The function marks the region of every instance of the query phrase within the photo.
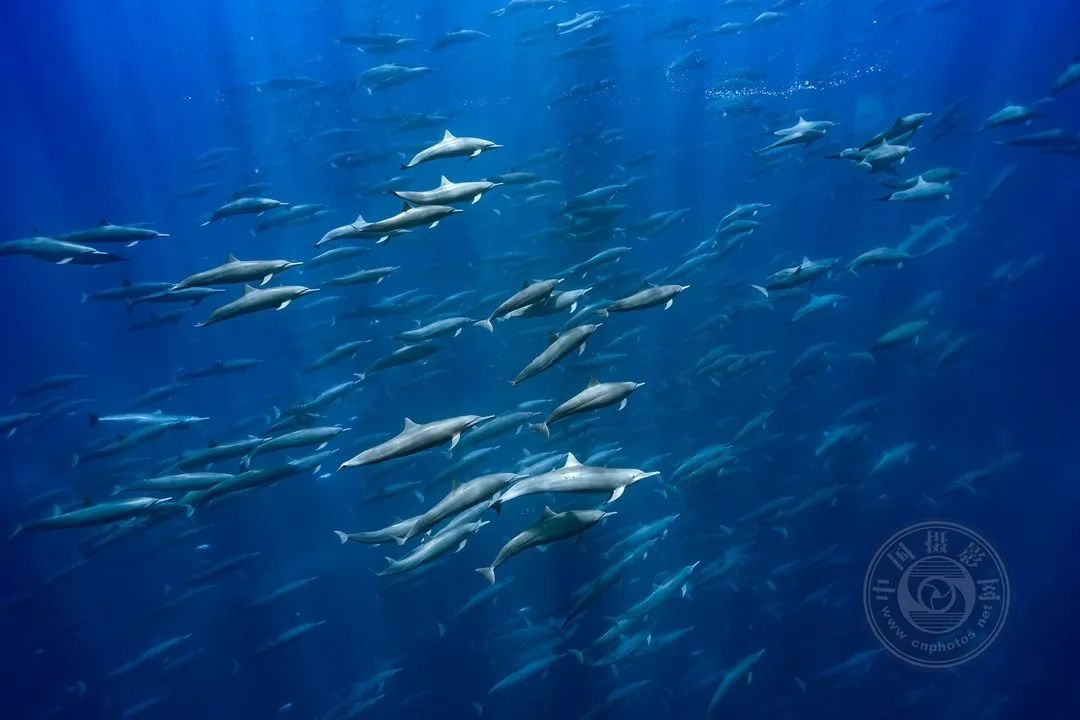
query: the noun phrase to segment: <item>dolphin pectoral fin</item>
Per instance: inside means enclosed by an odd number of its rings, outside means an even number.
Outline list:
[[[429,225],[429,229],[432,229],[438,226],[440,220],[436,220]]]
[[[286,300],[280,304],[276,309],[278,310],[282,310],[286,308],[291,302],[291,300]]]
[[[451,451],[456,447],[460,440],[462,434],[458,433],[453,435],[451,440],[450,449]]]
[[[479,202],[482,196],[482,195],[478,193],[478,194],[473,197],[470,204],[475,204]]]
[[[469,155],[469,159],[475,158],[481,154],[482,150],[479,148],[475,150]]]
[[[673,299],[670,299],[665,303],[664,308],[666,310],[671,308],[673,304]]]
[[[456,548],[455,553],[457,553],[464,549],[468,541],[467,539],[463,539]]]
[[[626,407],[627,403],[627,399],[625,397],[620,403],[618,409],[618,410],[622,410]]]
[[[263,286],[267,284],[272,278],[272,274],[268,274],[263,277],[263,278],[259,286]]]
[[[625,486],[618,486],[612,493],[606,503],[611,503],[615,501],[621,497],[625,489]]]

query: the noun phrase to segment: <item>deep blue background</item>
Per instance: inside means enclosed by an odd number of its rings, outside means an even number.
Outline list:
[[[618,502],[619,518],[585,542],[514,560],[499,575],[516,577],[505,596],[436,636],[435,627],[483,585],[473,572],[544,503],[513,507],[418,587],[379,591],[382,548],[338,547],[329,531],[370,529],[416,509],[415,501],[357,508],[372,471],[293,481],[206,512],[213,560],[258,549],[262,554],[245,574],[223,582],[212,598],[165,616],[147,616],[172,585],[206,562],[191,546],[169,543],[175,524],[94,557],[67,580],[3,612],[0,687],[13,717],[36,717],[81,678],[91,689],[68,717],[111,717],[147,696],[168,695],[154,717],[268,716],[289,701],[307,718],[324,713],[350,684],[396,658],[406,668],[381,708],[423,689],[431,692],[415,712],[468,718],[491,685],[521,664],[513,648],[494,642],[526,605],[536,620],[562,609],[569,591],[601,569],[603,541],[661,513],[682,512],[680,525],[635,577],[590,614],[579,643],[603,631],[603,620],[638,598],[655,573],[719,555],[728,543],[706,537],[768,499],[863,473],[883,449],[906,440],[921,444],[910,465],[887,478],[881,491],[801,519],[790,541],[760,548],[739,582],[697,595],[662,619],[661,630],[696,628],[678,648],[642,661],[622,679],[655,681],[621,716],[700,715],[714,687],[684,689],[697,661],[722,669],[757,648],[769,648],[749,692],[733,694],[728,712],[749,716],[776,702],[792,717],[849,717],[887,707],[909,689],[935,684],[923,715],[975,717],[1004,693],[1001,717],[1072,717],[1078,708],[1067,684],[1077,626],[1068,604],[1076,588],[1077,337],[1076,158],[1000,147],[973,129],[1007,101],[1030,103],[1042,97],[1080,46],[1077,8],[1067,1],[960,3],[936,13],[910,3],[808,2],[783,24],[733,37],[643,41],[656,17],[630,14],[609,22],[616,52],[595,62],[552,59],[567,42],[515,46],[516,34],[544,19],[567,20],[582,3],[492,20],[495,2],[374,7],[346,2],[13,2],[0,9],[0,76],[3,82],[0,240],[68,231],[98,222],[150,222],[173,237],[118,251],[133,262],[93,269],[0,258],[5,301],[0,398],[45,375],[77,371],[93,376],[71,392],[111,410],[178,371],[225,357],[258,357],[268,362],[243,376],[198,382],[165,410],[210,415],[214,420],[150,447],[156,458],[238,435],[237,421],[340,381],[339,372],[301,378],[296,371],[331,344],[359,337],[376,339],[355,370],[396,346],[388,336],[411,325],[411,318],[319,328],[300,300],[291,309],[200,331],[190,326],[218,304],[215,298],[192,310],[179,326],[132,334],[129,316],[115,303],[79,303],[80,295],[132,280],[176,280],[235,254],[242,258],[309,258],[319,234],[362,213],[369,219],[397,211],[393,198],[354,195],[398,173],[396,157],[360,170],[319,171],[333,147],[313,134],[392,111],[465,110],[448,127],[457,134],[492,138],[506,148],[468,163],[449,162],[415,170],[414,187],[505,172],[544,147],[567,146],[566,158],[538,171],[580,192],[624,176],[615,167],[646,149],[658,158],[628,195],[628,221],[665,209],[693,208],[680,229],[635,246],[631,266],[645,273],[676,264],[736,202],[769,201],[763,229],[739,252],[705,271],[740,283],[722,294],[700,274],[670,312],[612,318],[592,351],[639,322],[650,328],[616,378],[647,382],[623,413],[606,412],[601,441],[619,441],[627,467],[667,451],[667,472],[700,447],[722,440],[774,400],[791,362],[809,344],[835,339],[845,351],[861,351],[925,291],[945,291],[931,327],[973,332],[975,343],[961,359],[938,374],[897,361],[872,366],[844,360],[792,399],[769,429],[789,434],[734,479],[668,500],[640,486]],[[794,684],[873,644],[857,600],[865,562],[894,528],[935,514],[976,527],[995,542],[1010,569],[1015,592],[1012,618],[995,648],[955,674],[927,675],[884,658],[847,685],[814,684],[801,696]],[[527,240],[549,217],[494,192],[463,215],[374,251],[364,264],[404,266],[379,288],[345,292],[359,302],[417,287],[441,295],[468,288],[510,294],[524,278],[546,276],[596,250]],[[423,389],[401,387],[415,370],[394,371],[372,381],[332,417],[361,436],[447,415],[500,412],[527,398],[568,398],[589,374],[557,369],[515,391],[502,383],[536,353],[540,335],[500,329],[491,337],[469,328],[430,364],[450,371]],[[950,165],[965,171],[949,204],[899,208],[871,202],[881,188],[815,148],[760,176],[748,151],[798,113],[837,120],[828,147],[856,144],[906,112],[937,111],[966,96],[964,125],[941,142],[922,131],[905,168]],[[876,268],[821,289],[850,296],[835,314],[789,326],[790,305],[738,318],[715,337],[687,342],[688,331],[787,259],[840,256],[901,241],[909,225],[943,212],[973,224],[954,247],[897,271]],[[0,439],[0,518],[12,527],[25,517],[24,500],[48,489],[85,484],[93,470],[61,471],[89,433],[81,416]],[[547,678],[487,705],[485,717],[579,715],[609,691],[612,676],[565,661]],[[200,229],[199,220],[240,185],[260,178],[272,183],[271,198],[330,204],[334,214],[308,225],[252,237],[243,218]],[[418,83],[371,96],[351,85],[363,70],[389,58],[358,53],[333,38],[374,28],[421,38],[395,60],[436,68]],[[760,609],[775,600],[759,581],[769,568],[839,541],[848,561],[783,590],[794,598],[836,582],[829,607],[790,611],[779,622]],[[0,546],[0,596],[14,596],[78,557],[71,534],[20,538]],[[109,686],[97,678],[159,640],[189,631],[206,651],[192,671],[161,684]],[[878,393],[889,396],[865,449],[849,467],[825,469],[809,460],[818,436],[852,401]],[[708,347],[777,350],[765,371],[722,388],[677,379]],[[715,79],[741,67],[764,71],[761,115],[724,119],[704,112]],[[934,510],[920,496],[1011,449],[1023,452],[1022,463],[990,481],[977,499],[952,498]],[[263,665],[243,662],[250,650],[293,623],[324,618],[329,626]],[[1042,253],[1043,263],[1006,293],[978,292],[995,265]],[[278,607],[251,613],[242,606],[257,591],[316,573],[321,579]],[[707,27],[748,14],[684,1],[664,4],[659,17],[694,15]],[[316,93],[254,93],[247,84],[293,73],[327,83]],[[1032,128],[1077,128],[1080,88],[1073,87]],[[569,84],[616,76],[617,90],[600,97],[548,107]],[[702,72],[667,81],[663,69],[675,56],[699,46],[712,63]],[[424,48],[457,25],[485,30],[493,38],[431,54]],[[472,264],[484,256],[523,248],[538,259],[521,273]],[[224,171],[194,174],[195,156],[220,145],[242,148]],[[442,128],[389,136],[378,124],[371,127],[368,150],[403,141],[422,148]],[[447,462],[441,450],[394,468],[391,479],[430,475]],[[529,437],[499,439],[507,463],[527,449],[575,450]],[[981,214],[972,214],[995,171],[1019,165]],[[602,148],[583,137],[596,126],[619,128],[623,142]],[[180,201],[175,193],[207,180],[223,184],[214,196]],[[907,5],[915,9],[894,26],[881,21]],[[296,273],[282,278],[317,286],[317,277]],[[335,461],[359,449],[350,437]]]

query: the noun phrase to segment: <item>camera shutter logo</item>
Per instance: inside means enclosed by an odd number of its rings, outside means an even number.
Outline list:
[[[882,544],[869,565],[864,583],[864,607],[868,621],[879,641],[895,656],[909,663],[928,668],[950,668],[971,660],[983,652],[998,635],[1008,614],[1010,591],[1007,573],[998,553],[984,538],[971,529],[950,522],[930,521],[903,528]]]

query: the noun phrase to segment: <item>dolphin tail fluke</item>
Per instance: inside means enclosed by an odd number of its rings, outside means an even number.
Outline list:
[[[494,331],[493,324],[489,319],[484,319],[486,320],[481,320],[474,323],[475,325],[484,329],[491,333],[495,332]]]
[[[572,654],[578,662],[582,665],[586,664],[584,656],[583,651],[575,649],[569,649],[568,652]]]
[[[535,424],[529,424],[530,429],[540,434],[546,438],[550,438],[550,431],[546,423],[539,423]]]
[[[759,292],[766,298],[768,298],[769,294],[767,289],[761,286],[757,285],[752,285],[750,286]]]
[[[347,533],[341,531],[335,530],[334,532],[339,539],[341,544],[345,544],[350,540]]]
[[[495,572],[494,567],[490,567],[477,568],[476,571],[482,575],[488,583],[490,585],[494,585],[495,581]]]

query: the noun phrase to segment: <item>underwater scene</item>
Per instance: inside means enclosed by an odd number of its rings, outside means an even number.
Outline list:
[[[0,679],[5,719],[324,720],[437,718],[455,720],[1080,719],[1077,679],[1080,401],[1080,5],[1073,0],[416,0],[9,1],[0,8],[0,62],[4,83],[0,274],[5,290],[0,391]]]

